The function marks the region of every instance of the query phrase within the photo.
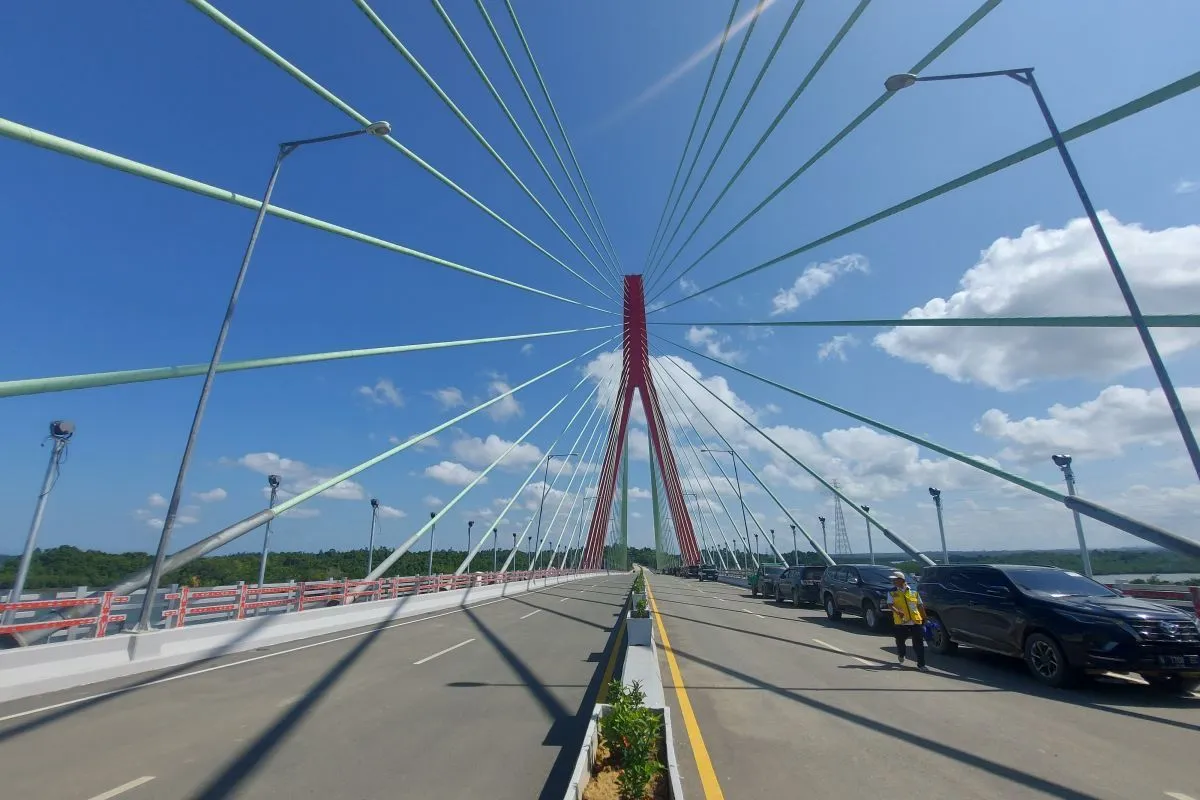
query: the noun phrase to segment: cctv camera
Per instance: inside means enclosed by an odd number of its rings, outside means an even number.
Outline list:
[[[50,434],[53,438],[65,440],[70,438],[74,434],[75,427],[73,422],[66,420],[57,420],[50,423]]]
[[[1072,459],[1071,455],[1062,454],[1058,455],[1053,455],[1052,458],[1053,463],[1060,468],[1064,468],[1068,466],[1072,463]]]
[[[268,478],[269,485],[272,489],[276,489],[280,486],[281,482],[281,477],[278,475],[269,475]]]
[[[931,487],[928,489],[929,495],[935,499],[940,498],[941,491],[935,488]]]

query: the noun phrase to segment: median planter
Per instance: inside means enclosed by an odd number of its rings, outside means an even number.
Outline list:
[[[609,686],[609,696],[615,702],[595,706],[565,800],[683,800],[678,768],[671,743],[672,732],[669,710],[645,708],[638,685],[626,687],[615,681]]]
[[[632,612],[626,622],[628,642],[629,646],[650,646],[652,638],[652,628],[653,622],[650,617],[639,618],[632,615]]]

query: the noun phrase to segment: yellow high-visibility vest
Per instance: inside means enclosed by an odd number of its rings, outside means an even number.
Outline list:
[[[892,606],[893,620],[894,625],[902,625],[923,624],[924,620],[920,608],[920,599],[918,593],[910,587],[906,587],[901,591],[893,591],[889,593],[889,602]]]

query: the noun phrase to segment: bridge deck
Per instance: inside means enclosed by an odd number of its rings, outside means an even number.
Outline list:
[[[124,798],[209,798],[233,796],[304,798],[379,797],[536,797],[563,793],[611,649],[613,628],[628,588],[628,575],[582,581],[453,612],[440,612],[380,629],[354,632],[242,655],[176,673],[188,677],[153,683],[169,675],[152,676],[0,705],[0,771],[6,797],[91,798],[146,775],[155,779],[120,796]],[[55,709],[34,710],[148,681],[143,687]],[[474,641],[425,661],[469,639]]]
[[[966,651],[950,659],[930,655],[928,675],[896,666],[891,635],[871,634],[858,618],[829,623],[820,609],[797,609],[751,598],[748,589],[653,575],[651,586],[711,761],[725,797],[863,797],[918,796],[928,800],[993,800],[999,797],[1120,798],[1200,797],[1200,700],[1165,697],[1142,685],[1116,680],[1078,691],[1056,692],[1038,687],[1019,662]],[[685,724],[674,726],[689,800],[705,800]],[[663,650],[663,677],[675,719],[682,718]]]

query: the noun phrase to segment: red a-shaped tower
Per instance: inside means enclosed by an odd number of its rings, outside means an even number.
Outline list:
[[[635,392],[639,391],[647,421],[652,458],[657,464],[672,517],[681,555],[685,564],[700,564],[701,558],[683,494],[678,472],[650,370],[644,289],[642,275],[625,275],[624,280],[624,325],[622,374],[596,497],[596,503],[582,562],[583,568],[594,569],[602,566],[604,547],[619,467],[626,442],[626,433]]]

